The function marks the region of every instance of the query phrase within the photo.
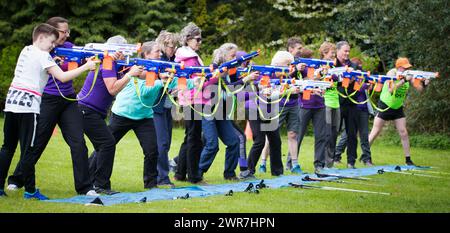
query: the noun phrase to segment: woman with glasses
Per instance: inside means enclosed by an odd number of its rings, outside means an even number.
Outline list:
[[[177,168],[174,179],[180,181],[188,181],[192,183],[200,183],[203,179],[199,171],[199,162],[201,153],[203,148],[202,135],[202,116],[191,109],[189,105],[198,111],[201,111],[203,103],[202,97],[202,93],[198,93],[194,90],[178,91],[178,100],[180,105],[184,107],[185,136],[178,155]],[[175,52],[175,62],[183,62],[185,66],[203,66],[203,62],[197,52],[200,49],[202,40],[201,29],[192,22],[183,28],[180,34],[180,38],[182,46]]]

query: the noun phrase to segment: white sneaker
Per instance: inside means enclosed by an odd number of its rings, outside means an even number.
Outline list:
[[[15,191],[19,190],[19,187],[17,185],[13,184],[9,184],[7,187],[7,190],[11,191]]]
[[[91,190],[89,191],[84,195],[89,196],[100,196],[100,194],[98,194],[95,190]]]

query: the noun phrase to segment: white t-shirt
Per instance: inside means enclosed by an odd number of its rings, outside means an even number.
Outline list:
[[[49,76],[47,72],[47,68],[57,65],[48,52],[41,50],[37,47],[30,45],[23,48],[19,56],[15,70],[14,78],[13,79],[6,98],[5,108],[4,112],[25,113],[40,113],[41,96],[48,81]]]

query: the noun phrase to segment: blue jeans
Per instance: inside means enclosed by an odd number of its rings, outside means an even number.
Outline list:
[[[227,146],[225,154],[225,168],[223,173],[225,178],[230,177],[236,176],[235,171],[238,163],[239,155],[239,137],[235,134],[233,125],[231,120],[219,120],[202,118],[202,128],[205,140],[205,144],[200,157],[199,169],[201,173],[207,172],[213,162],[216,155],[219,149],[218,137]]]
[[[170,149],[172,136],[172,122],[171,109],[164,108],[163,112],[161,113],[154,112],[154,116],[153,118],[154,124],[156,131],[158,151],[158,160],[157,164],[158,176],[158,183],[170,183],[169,174],[169,158],[168,154]]]

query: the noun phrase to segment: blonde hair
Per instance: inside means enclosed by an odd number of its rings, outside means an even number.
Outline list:
[[[236,44],[232,43],[226,43],[222,45],[219,48],[214,50],[213,55],[213,63],[219,65],[225,62],[226,62],[226,57],[228,53],[234,49],[237,50],[238,46]]]
[[[334,50],[336,51],[336,47],[333,43],[325,41],[325,42],[322,43],[319,49],[320,57],[320,59],[323,59],[325,54],[327,54],[329,51]]]
[[[178,34],[174,33],[164,30],[162,30],[159,34],[155,41],[157,42],[161,49],[162,49],[166,47],[169,43],[173,43],[174,46],[176,46],[179,40],[179,38]]]
[[[277,51],[273,58],[272,57],[271,65],[276,66],[286,66],[288,65],[294,61],[294,56],[290,53],[286,51]]]
[[[155,41],[149,41],[144,43],[143,43],[140,50],[139,55],[140,58],[144,58],[146,53],[148,53],[152,51],[155,46],[159,46],[158,45]]]
[[[195,36],[200,35],[201,35],[201,30],[195,23],[191,22],[189,24],[184,27],[180,33],[180,42],[182,46],[186,46],[187,45],[187,41],[194,38]]]

